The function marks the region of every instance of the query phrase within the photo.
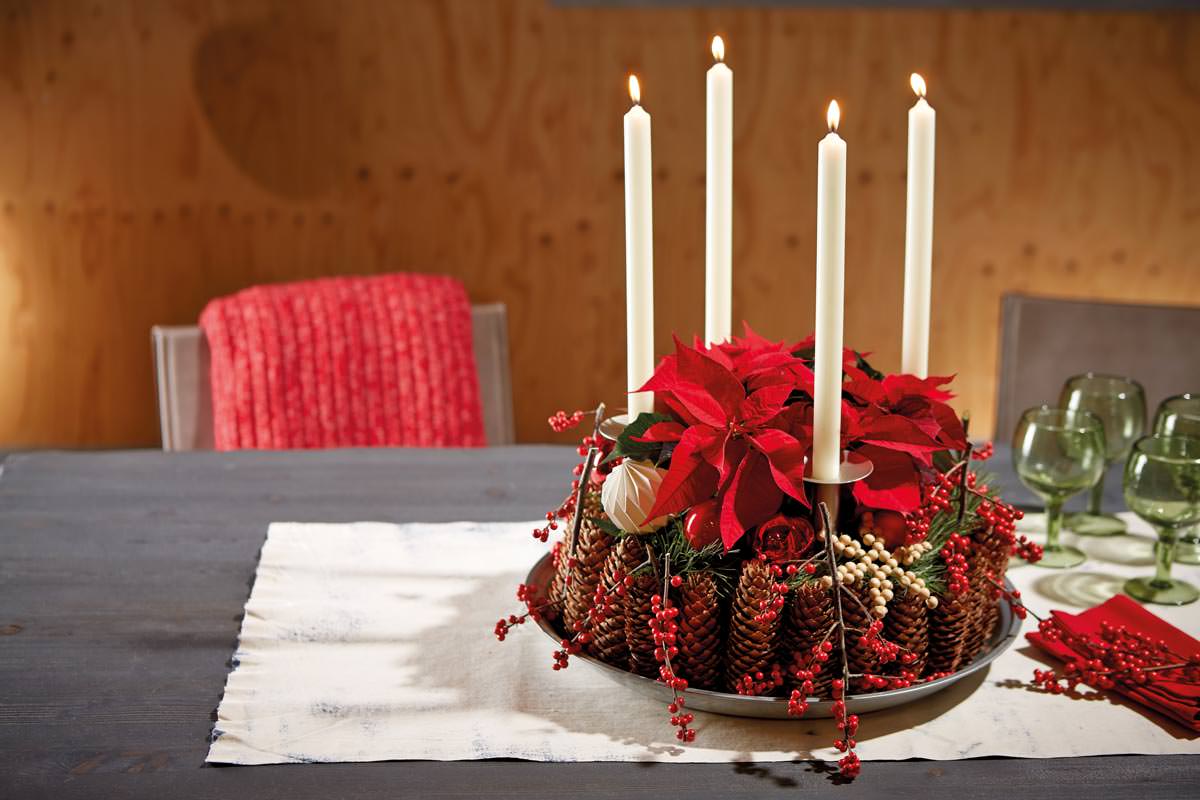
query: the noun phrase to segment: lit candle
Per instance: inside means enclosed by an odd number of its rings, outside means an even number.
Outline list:
[[[707,73],[706,226],[706,281],[705,332],[706,340],[710,345],[728,340],[731,334],[731,312],[732,200],[732,113],[733,99],[732,72],[724,62],[724,43],[719,35],[712,40],[712,53],[716,62]]]
[[[923,378],[927,377],[929,337],[933,216],[935,127],[936,113],[925,99],[926,83],[919,74],[912,73],[910,82],[919,99],[909,112],[907,176],[907,195],[905,273],[902,337],[902,372]]]
[[[834,100],[829,106],[827,117],[829,132],[819,144],[818,163],[815,360],[813,459],[812,474],[816,480],[837,480],[840,471],[841,455],[840,437],[842,377],[846,166],[847,148],[845,141],[836,132],[840,119],[838,103]]]
[[[640,413],[653,411],[653,392],[634,392],[651,377],[654,368],[653,349],[653,263],[651,125],[650,115],[640,106],[640,88],[636,76],[629,77],[629,90],[633,105],[624,117],[627,310],[627,376],[629,417],[632,421]]]

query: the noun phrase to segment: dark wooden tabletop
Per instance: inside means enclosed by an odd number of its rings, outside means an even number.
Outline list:
[[[11,454],[0,477],[0,798],[146,797],[151,798],[528,797],[796,797],[816,789],[835,790],[825,767],[807,763],[732,765],[551,764],[502,761],[204,767],[208,736],[267,524],[273,520],[346,521],[524,520],[537,518],[561,497],[574,454],[566,448],[524,447],[469,451],[336,451],[277,454],[171,454],[136,452]],[[1005,793],[1015,797],[1143,798],[1200,796],[1200,757],[1113,757],[1052,760],[985,759],[949,762],[868,762],[860,779],[835,789],[842,796],[965,798]]]

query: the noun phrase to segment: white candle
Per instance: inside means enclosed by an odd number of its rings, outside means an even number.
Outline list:
[[[627,377],[629,417],[632,421],[640,413],[653,411],[653,392],[634,392],[651,377],[654,368],[653,347],[653,266],[651,117],[640,105],[640,88],[636,76],[629,77],[629,90],[633,105],[624,117],[627,313]]]
[[[830,131],[819,144],[817,225],[814,429],[812,476],[818,480],[835,480],[839,477],[841,458],[840,436],[842,377],[846,169],[847,145],[836,132],[841,117],[838,105],[834,100],[829,107],[827,119]]]
[[[712,40],[712,53],[716,62],[707,73],[706,226],[706,271],[705,336],[709,345],[730,339],[732,314],[731,305],[732,280],[731,269],[732,245],[732,145],[733,97],[732,72],[724,62],[724,43],[719,35]]]
[[[902,372],[923,378],[927,377],[929,337],[935,148],[935,112],[925,99],[926,86],[922,77],[914,72],[909,80],[919,99],[909,112],[908,123],[907,192],[905,272],[902,342]]]

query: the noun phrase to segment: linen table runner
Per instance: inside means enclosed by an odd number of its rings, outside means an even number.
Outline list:
[[[683,748],[675,739],[663,704],[622,689],[578,658],[566,671],[551,672],[553,643],[531,623],[513,630],[505,643],[497,642],[491,632],[497,618],[519,608],[513,591],[547,547],[529,536],[533,524],[323,524],[273,523],[268,531],[207,761],[234,764],[407,759],[458,760],[505,757],[551,761],[781,761],[837,758],[830,745],[836,733],[832,720],[762,721],[696,713],[697,743]],[[1122,700],[1084,701],[1032,692],[1021,685],[1047,663],[1023,637],[987,669],[919,703],[863,716],[858,752],[864,760],[919,758],[956,759],[984,756],[1052,757],[1128,753],[1196,753],[1200,748],[1196,737],[1165,718],[1143,714]],[[1106,600],[1127,576],[1152,572],[1151,537],[1143,523],[1125,516],[1137,536],[1076,541],[1089,553],[1089,563],[1067,572],[1019,565],[1008,572],[1033,611],[1076,610]],[[1153,611],[1188,633],[1200,631],[1200,604]],[[1200,569],[1178,565],[1180,578],[1200,581]],[[1027,519],[1022,528],[1039,530],[1036,519]]]

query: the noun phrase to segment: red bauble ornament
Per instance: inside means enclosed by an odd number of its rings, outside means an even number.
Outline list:
[[[713,498],[696,504],[686,513],[684,521],[684,532],[688,541],[694,549],[699,550],[715,541],[719,540],[721,536],[720,523],[720,508],[717,499]]]
[[[907,524],[904,516],[896,512],[887,510],[877,510],[873,512],[875,524],[875,532],[878,537],[882,538],[888,550],[893,550],[904,544],[907,533]]]
[[[815,538],[815,533],[811,524],[806,519],[789,517],[779,514],[759,525],[754,540],[755,551],[769,561],[793,561],[801,557],[811,546]]]

